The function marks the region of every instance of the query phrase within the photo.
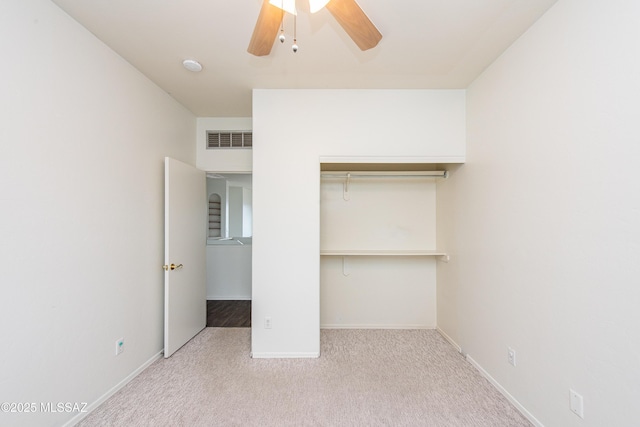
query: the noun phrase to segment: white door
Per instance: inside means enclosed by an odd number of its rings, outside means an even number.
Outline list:
[[[167,157],[165,163],[165,272],[164,277],[165,291],[164,358],[169,357],[206,326],[206,263],[205,259],[206,239],[206,173],[189,165]]]

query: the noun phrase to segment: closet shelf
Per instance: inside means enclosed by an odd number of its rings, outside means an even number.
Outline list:
[[[320,250],[320,256],[447,256],[447,252],[436,250]]]

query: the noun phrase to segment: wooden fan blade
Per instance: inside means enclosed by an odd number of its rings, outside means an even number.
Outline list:
[[[258,56],[264,56],[269,54],[271,50],[283,18],[283,11],[279,8],[270,4],[268,0],[264,0],[247,51],[252,54]]]
[[[382,35],[360,7],[355,0],[332,0],[325,6],[361,50],[367,50],[375,47],[382,38]]]

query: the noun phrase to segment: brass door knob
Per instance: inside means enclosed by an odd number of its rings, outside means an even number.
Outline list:
[[[180,269],[183,267],[183,264],[178,264],[178,265],[171,263],[173,264],[167,265],[163,265],[162,268],[166,271]]]

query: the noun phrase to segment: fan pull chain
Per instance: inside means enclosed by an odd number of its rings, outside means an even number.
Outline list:
[[[292,48],[292,49],[295,54],[298,50],[297,39],[297,32],[296,34],[297,26],[297,18],[295,14],[294,16],[294,38]]]
[[[284,43],[285,39],[284,30],[284,0],[282,0],[281,7],[281,26],[280,30],[279,41],[282,43]]]

